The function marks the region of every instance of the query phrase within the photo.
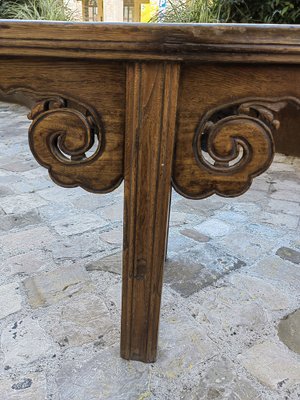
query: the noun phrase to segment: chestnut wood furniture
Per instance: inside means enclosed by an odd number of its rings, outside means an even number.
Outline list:
[[[300,26],[213,25],[97,24],[0,21],[0,88],[2,97],[16,102],[19,96],[25,96],[31,108],[29,116],[32,121],[29,131],[29,141],[32,152],[40,164],[47,168],[52,179],[58,184],[65,187],[79,186],[94,193],[106,193],[115,189],[125,179],[121,357],[153,363],[156,358],[160,305],[167,234],[171,187],[190,199],[202,199],[215,193],[222,196],[239,196],[250,187],[252,179],[270,166],[274,152],[273,133],[280,128],[280,116],[287,105],[297,110],[300,104]]]

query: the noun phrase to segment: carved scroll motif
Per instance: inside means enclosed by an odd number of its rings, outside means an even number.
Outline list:
[[[80,103],[57,96],[53,96],[37,102],[27,117],[33,121],[29,129],[29,140],[31,151],[39,163],[48,169],[51,178],[58,184],[65,187],[74,187],[79,186],[89,191],[101,193],[109,192],[119,185],[123,177],[122,159],[112,155],[110,160],[105,154],[105,140],[104,129],[99,116],[93,109]]]
[[[270,166],[275,152],[272,132],[279,128],[280,124],[275,116],[291,102],[300,107],[300,101],[292,96],[273,99],[246,99],[217,108],[205,114],[196,131],[193,143],[193,150],[197,165],[197,171],[193,172],[190,164],[177,166],[175,161],[175,166],[173,174],[173,186],[180,193],[186,197],[200,199],[216,194],[226,197],[231,197],[243,194],[251,185],[253,178],[264,172]]]

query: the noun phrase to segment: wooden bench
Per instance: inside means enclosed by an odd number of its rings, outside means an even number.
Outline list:
[[[40,164],[47,168],[52,179],[58,184],[65,187],[79,186],[91,192],[106,193],[114,190],[125,179],[121,357],[153,363],[156,358],[160,306],[167,237],[171,186],[182,195],[192,199],[202,199],[213,194],[230,197],[241,195],[250,187],[253,178],[266,170],[272,161],[274,150],[273,134],[280,126],[280,116],[287,105],[298,110],[300,102],[300,26],[208,25],[97,24],[0,21],[0,85],[1,97],[16,101],[23,95],[31,108],[29,118],[33,120],[29,132],[29,141],[32,152]]]

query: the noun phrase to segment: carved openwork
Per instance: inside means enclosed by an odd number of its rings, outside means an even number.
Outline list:
[[[297,98],[284,96],[290,94],[300,98],[300,27],[259,25],[197,24],[91,24],[14,21],[2,21],[0,25],[0,91],[12,96],[19,93],[29,93],[32,122],[29,133],[31,150],[40,164],[46,167],[55,182],[66,187],[80,186],[92,192],[108,192],[117,187],[125,175],[124,196],[124,232],[123,245],[121,355],[126,359],[154,362],[157,354],[157,344],[170,199],[170,180],[179,193],[192,199],[202,199],[215,193],[224,196],[238,196],[250,187],[253,178],[266,170],[272,161],[274,150],[273,132],[278,128],[283,109],[291,101],[298,109],[300,102]]]
[[[206,113],[201,120],[194,136],[193,145],[193,151],[197,165],[197,175],[190,169],[192,160],[183,165],[176,166],[176,159],[173,175],[173,186],[178,192],[187,197],[198,199],[207,197],[213,194],[229,197],[243,194],[250,186],[253,178],[264,172],[270,165],[273,159],[274,151],[274,145],[272,131],[279,128],[280,123],[276,116],[289,102],[300,106],[300,101],[292,96],[272,99],[265,98],[259,99],[245,99],[216,108]]]
[[[123,179],[123,140],[121,134],[117,131],[118,136],[110,134],[107,139],[104,125],[98,112],[90,106],[72,98],[53,93],[47,94],[38,92],[31,89],[21,87],[15,88],[3,88],[0,84],[0,97],[7,101],[15,102],[24,104],[31,109],[27,117],[32,121],[29,130],[29,142],[32,153],[40,164],[48,169],[50,177],[59,185],[65,187],[81,187],[88,191],[98,193],[107,193],[119,186]]]
[[[74,187],[79,186],[89,191],[102,193],[113,190],[122,181],[122,168],[119,160],[114,160],[113,155],[110,160],[102,156],[105,151],[105,132],[99,115],[91,108],[81,103],[58,96],[52,96],[36,103],[27,117],[33,121],[29,130],[29,141],[32,152],[39,163],[48,169],[51,177],[57,184],[66,187]]]

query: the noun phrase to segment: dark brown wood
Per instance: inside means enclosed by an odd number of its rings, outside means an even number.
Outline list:
[[[250,186],[253,178],[266,170],[272,161],[275,149],[273,140],[274,132],[280,128],[281,115],[285,108],[289,105],[299,112],[300,86],[300,69],[293,65],[236,65],[220,64],[198,65],[188,63],[182,66],[181,81],[177,116],[178,124],[173,173],[173,187],[181,194],[187,197],[197,199],[204,198],[214,193],[224,196],[236,196],[245,192]],[[243,156],[240,162],[236,163],[229,168],[225,163],[236,158],[237,152],[243,148]],[[204,151],[200,146],[206,143],[208,148]],[[210,155],[210,162],[205,159],[205,155]],[[285,134],[284,125],[281,129],[281,134]],[[297,130],[293,133],[300,138]],[[219,163],[219,167],[214,166],[215,162]],[[249,109],[250,103],[255,106]]]
[[[48,60],[25,58],[0,58],[0,98],[9,97],[12,101],[15,95],[23,95],[28,105],[33,106],[29,117],[32,121],[29,134],[30,145],[34,155],[39,163],[47,168],[52,179],[58,184],[65,187],[81,186],[88,191],[99,193],[106,193],[116,188],[123,181],[123,168],[125,117],[125,65],[116,62],[108,63],[88,61],[78,61],[74,62],[58,60],[54,63]]]
[[[63,58],[81,59],[138,60],[158,60],[220,62],[238,63],[247,62],[297,63],[300,59],[300,26],[294,25],[216,24],[138,24],[96,23],[48,22],[0,21],[0,55]]]
[[[205,24],[192,25],[48,23],[44,22],[0,21],[0,98],[18,102],[23,101],[31,110],[29,117],[32,121],[29,133],[29,141],[32,152],[40,164],[46,167],[54,181],[64,187],[80,186],[89,191],[99,193],[110,192],[125,180],[122,318],[121,341],[121,354],[123,358],[151,362],[156,360],[159,318],[164,262],[166,251],[171,185],[184,196],[198,200],[214,193],[227,197],[240,195],[250,187],[253,178],[267,169],[274,155],[274,139],[283,146],[286,133],[292,124],[290,115],[299,115],[300,101],[300,26]],[[292,144],[300,150],[300,134],[294,128]],[[292,110],[292,114],[285,114],[287,109]]]
[[[254,177],[261,174],[270,166],[275,151],[272,132],[279,128],[280,123],[274,116],[289,103],[293,103],[300,107],[299,99],[291,97],[267,99],[269,98],[246,99],[240,100],[212,110],[205,114],[196,128],[192,143],[188,142],[186,137],[184,138],[185,144],[189,144],[188,151],[184,152],[186,146],[179,147],[175,156],[173,175],[173,186],[182,195],[190,198],[201,199],[216,193],[221,196],[232,197],[242,194],[249,188]],[[194,163],[191,162],[194,155]]]
[[[279,129],[274,132],[274,139],[276,152],[284,154],[290,156],[300,157],[300,134],[298,134],[300,123],[300,114],[298,108],[292,104],[288,104],[286,108],[282,110],[279,114],[279,119],[281,122]]]
[[[166,231],[168,220],[171,180],[172,159],[175,131],[177,96],[179,77],[179,68],[178,64],[158,63],[136,63],[128,65],[127,76],[127,113],[125,159],[125,192],[123,280],[121,351],[122,357],[147,362],[155,362],[157,352],[157,342],[165,251]]]

